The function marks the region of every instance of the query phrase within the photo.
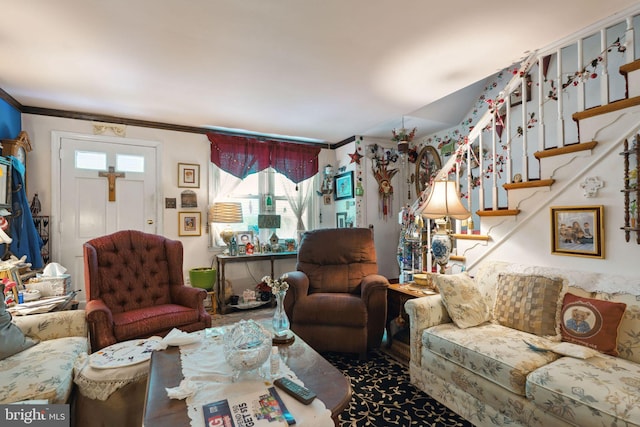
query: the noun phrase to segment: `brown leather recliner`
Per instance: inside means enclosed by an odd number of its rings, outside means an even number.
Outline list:
[[[175,327],[189,333],[211,326],[211,318],[204,308],[203,302],[207,295],[206,290],[184,286],[183,274],[183,243],[157,235],[130,230],[125,230],[91,240],[83,244],[85,287],[87,294],[86,315],[89,326],[92,352],[118,342],[157,335],[164,336]]]
[[[366,358],[367,351],[381,346],[386,320],[388,279],[378,274],[376,252],[371,230],[364,228],[343,228],[339,229],[321,229],[305,232],[299,246],[296,271],[288,273],[287,281],[290,286],[286,296],[284,306],[291,323],[291,330],[317,351],[332,351],[358,354],[361,359]]]

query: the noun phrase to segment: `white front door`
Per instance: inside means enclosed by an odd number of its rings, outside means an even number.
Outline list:
[[[53,259],[66,267],[72,279],[73,289],[82,291],[78,296],[79,301],[85,301],[83,256],[82,245],[88,240],[121,230],[132,229],[156,234],[159,214],[156,192],[157,170],[157,144],[115,138],[78,135],[59,135],[59,204],[54,204],[54,210],[58,207],[59,214],[53,216],[58,218],[58,244],[53,243],[59,250]]]

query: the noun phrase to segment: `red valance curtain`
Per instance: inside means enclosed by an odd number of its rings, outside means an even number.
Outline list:
[[[321,147],[316,147],[279,141],[265,140],[249,137],[208,133],[207,136],[211,144],[211,161],[225,171],[237,177],[242,179],[249,175],[272,166],[276,171],[284,175],[296,184],[313,176],[318,173],[318,155]]]

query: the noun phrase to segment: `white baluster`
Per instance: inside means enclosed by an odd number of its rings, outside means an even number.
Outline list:
[[[538,150],[542,152],[545,148],[545,124],[544,105],[545,101],[544,84],[545,76],[544,78],[543,63],[543,56],[539,56],[537,60],[538,66],[538,126]]]
[[[526,93],[526,78],[523,76],[521,79],[521,85],[522,97],[523,101],[521,105],[522,105],[522,125],[523,129],[522,150],[522,182],[527,182],[529,177],[528,170],[528,117],[527,112]]]
[[[562,52],[561,48],[558,48],[556,54],[557,61],[556,86],[556,93],[558,113],[558,119],[556,140],[558,149],[564,145],[564,137],[565,133],[564,126],[564,102],[562,86],[563,85],[562,70]]]
[[[496,147],[497,133],[495,128],[496,124],[496,118],[495,113],[492,118],[492,209],[497,211],[498,207],[498,201],[497,162],[497,151]],[[524,101],[523,104],[524,107]]]
[[[585,108],[585,87],[584,80],[581,76],[577,88],[577,111],[583,111]],[[579,39],[577,42],[578,54],[577,53],[578,71],[582,73],[583,67],[584,56],[583,43],[583,39]]]
[[[635,48],[634,33],[633,18],[634,17],[630,16],[626,18],[626,24],[627,26],[625,36],[625,41],[624,45],[626,48],[625,54],[626,58],[626,63],[632,63],[635,59]]]
[[[478,161],[479,165],[479,172],[480,184],[478,188],[479,206],[479,210],[485,210],[484,185],[484,172],[483,174],[484,169],[483,148],[483,134],[484,133],[480,132],[478,137],[479,151]]]
[[[605,105],[609,103],[609,82],[608,63],[607,40],[606,29],[601,29],[600,32],[601,44],[601,48],[602,56],[603,60],[601,64],[602,68],[600,83],[600,91],[601,105]]]

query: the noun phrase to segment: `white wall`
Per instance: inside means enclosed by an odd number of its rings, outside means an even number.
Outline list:
[[[188,279],[188,270],[195,267],[210,266],[214,260],[217,250],[208,247],[209,238],[206,227],[208,196],[208,169],[210,149],[209,142],[205,135],[131,126],[126,126],[126,138],[161,142],[161,180],[158,193],[158,199],[162,207],[162,219],[157,232],[169,238],[182,240],[184,248],[184,265],[185,279]],[[93,122],[27,114],[22,114],[22,127],[29,135],[33,148],[28,159],[28,195],[29,201],[36,192],[42,204],[42,215],[51,215],[51,131],[70,132],[84,134],[93,134]],[[197,193],[198,207],[203,219],[201,236],[188,237],[178,236],[178,215],[181,189],[177,185],[177,166],[178,162],[195,163],[200,164],[200,189],[193,189]],[[234,292],[239,293],[246,288],[255,286],[255,279],[259,280],[265,275],[270,274],[270,263],[260,262],[228,264],[226,274],[233,286]],[[323,224],[318,224],[318,219],[312,224],[307,224],[307,228],[330,227],[335,225],[335,214],[334,205],[322,206],[321,196],[314,196],[323,210]],[[275,276],[295,269],[295,259],[275,262]],[[322,168],[327,163],[335,164],[335,155],[334,150],[323,149],[319,156],[319,164]],[[164,199],[168,197],[177,199],[178,207],[174,209],[164,209]],[[52,253],[52,262],[58,254]]]

